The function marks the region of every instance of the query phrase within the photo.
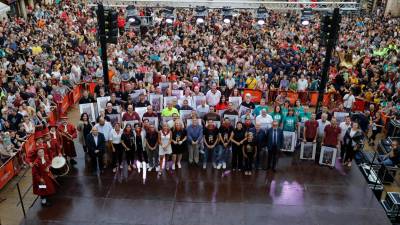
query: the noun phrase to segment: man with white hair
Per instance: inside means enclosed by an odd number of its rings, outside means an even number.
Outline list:
[[[269,115],[265,109],[262,109],[261,112],[261,114],[256,117],[256,124],[260,124],[261,127],[265,129],[268,129],[272,127],[272,125],[273,119],[271,115]]]
[[[251,101],[251,94],[247,93],[245,96],[245,101],[242,102],[241,105],[242,106],[249,108],[253,110],[255,108],[255,104],[252,102]]]
[[[221,97],[221,93],[218,89],[217,91],[217,86],[214,82],[211,86],[211,89],[207,92],[206,97],[206,98],[208,105],[212,106],[216,106],[219,102]]]

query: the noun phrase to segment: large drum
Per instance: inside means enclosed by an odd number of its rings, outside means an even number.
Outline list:
[[[67,165],[66,160],[65,158],[61,156],[56,156],[58,157],[54,157],[52,161],[51,168],[52,173],[56,176],[64,176],[68,174],[69,170],[68,163]]]

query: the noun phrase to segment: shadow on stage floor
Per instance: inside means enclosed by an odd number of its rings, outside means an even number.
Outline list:
[[[142,175],[135,171],[128,174],[114,174],[108,170],[99,178],[88,171],[83,156],[78,160],[78,164],[69,176],[59,179],[60,185],[57,195],[52,198],[53,207],[41,208],[39,201],[28,211],[27,219],[21,224],[84,225],[98,224],[183,225],[223,225],[227,224],[270,225],[290,224],[303,225],[355,225],[362,224],[381,225],[390,224],[382,208],[367,185],[357,167],[343,168],[338,162],[335,169],[319,166],[311,162],[299,161],[297,155],[286,155],[280,159],[277,173],[261,171],[249,177],[237,172],[224,172],[211,169],[204,170],[184,164],[181,170],[164,173],[161,177],[157,177],[156,172],[147,173],[147,180],[143,184]]]

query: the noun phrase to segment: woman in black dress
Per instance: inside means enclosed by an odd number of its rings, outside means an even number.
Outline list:
[[[243,166],[243,159],[242,148],[244,141],[245,143],[246,138],[245,134],[246,134],[245,130],[244,130],[242,122],[240,122],[240,121],[236,123],[236,127],[232,133],[230,138],[233,144],[232,145],[232,170],[234,171],[236,170],[241,171]]]
[[[121,138],[123,147],[124,147],[126,155],[126,159],[128,167],[128,171],[130,171],[134,168],[135,168],[134,160],[135,158],[135,142],[133,132],[131,125],[132,124],[127,124],[124,129]]]
[[[253,162],[256,157],[257,153],[257,145],[253,137],[253,133],[252,132],[248,132],[246,136],[247,136],[247,138],[244,143],[242,148],[243,152],[243,156],[245,160],[245,175],[252,175],[252,166]]]
[[[175,170],[175,163],[180,170],[181,167],[181,163],[182,155],[187,146],[186,147],[186,143],[187,135],[186,130],[183,126],[180,120],[176,120],[174,129],[172,131],[172,153],[173,153],[172,157],[173,161],[172,170]]]
[[[344,141],[344,145],[346,150],[346,154],[344,160],[344,165],[346,165],[351,168],[352,160],[353,160],[356,153],[356,152],[360,150],[362,146],[364,136],[362,131],[359,127],[359,125],[357,122],[353,122],[352,127],[347,130],[345,134],[343,139]]]
[[[85,142],[86,138],[91,131],[92,127],[92,125],[90,121],[89,120],[89,115],[86,113],[82,113],[78,124],[77,129],[79,132],[79,142],[82,144],[84,152],[86,153],[87,151],[87,147]]]

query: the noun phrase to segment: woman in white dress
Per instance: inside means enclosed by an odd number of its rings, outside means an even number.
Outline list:
[[[169,166],[165,166],[167,162],[167,157],[172,154],[172,149],[171,145],[172,139],[172,133],[167,123],[163,123],[162,128],[159,133],[159,158],[160,156],[159,162],[161,167],[159,173],[160,174],[165,167],[166,167],[168,171],[169,168],[167,167]]]

